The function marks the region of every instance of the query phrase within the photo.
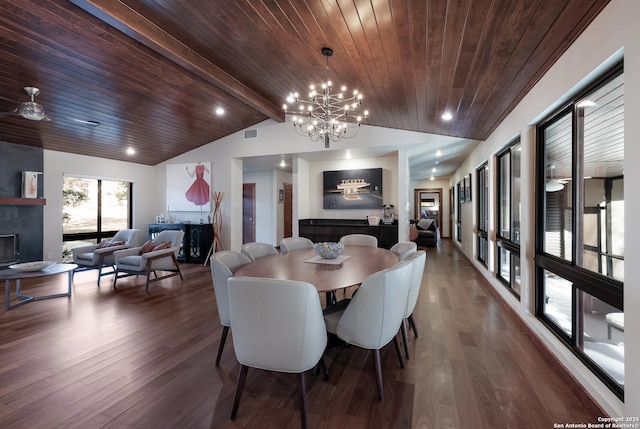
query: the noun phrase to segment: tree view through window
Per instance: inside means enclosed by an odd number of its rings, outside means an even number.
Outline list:
[[[63,258],[70,259],[70,249],[80,245],[97,243],[104,239],[109,239],[121,229],[127,229],[131,227],[131,182],[66,176],[63,180]]]

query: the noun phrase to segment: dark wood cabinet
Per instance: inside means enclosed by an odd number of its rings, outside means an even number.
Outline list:
[[[149,223],[149,239],[152,240],[163,230],[181,230],[185,233],[181,249],[178,255],[178,260],[182,262],[191,263],[204,263],[213,242],[214,237],[213,224],[195,224],[173,223]]]
[[[342,236],[349,234],[365,234],[375,236],[378,240],[379,247],[388,249],[398,242],[398,227],[397,222],[390,224],[382,224],[373,226],[369,225],[366,220],[350,219],[301,219],[299,222],[299,236],[308,238],[314,242],[314,243],[328,241],[332,242],[339,241]]]

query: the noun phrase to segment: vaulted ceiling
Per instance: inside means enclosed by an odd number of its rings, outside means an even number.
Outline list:
[[[324,78],[327,64],[319,49],[331,46],[330,73],[333,80],[363,91],[371,125],[473,139],[485,139],[604,7],[607,0],[119,0],[3,0],[0,4],[0,112],[12,112],[29,97],[21,88],[34,85],[42,92],[36,97],[51,121],[31,121],[12,114],[0,114],[0,140],[62,151],[153,165],[270,118],[283,122],[281,107],[287,94]],[[455,116],[449,123],[440,118],[446,109]],[[213,112],[218,106],[226,110],[222,117]],[[124,153],[129,146],[137,151],[132,157]]]

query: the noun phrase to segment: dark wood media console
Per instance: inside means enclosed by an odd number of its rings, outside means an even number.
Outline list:
[[[398,226],[396,220],[391,224],[368,225],[367,220],[353,219],[301,219],[299,222],[299,236],[308,238],[314,242],[314,243],[328,241],[332,242],[339,241],[342,236],[349,234],[365,234],[377,237],[379,247],[388,249],[398,242]]]

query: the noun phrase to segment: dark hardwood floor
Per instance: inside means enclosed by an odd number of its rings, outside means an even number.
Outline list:
[[[209,268],[191,264],[182,266],[186,281],[174,277],[151,285],[147,295],[142,277],[119,280],[117,292],[111,288],[108,276],[96,287],[96,272],[80,272],[75,277],[73,297],[33,302],[13,310],[0,312],[0,428],[298,428],[299,424],[296,376],[250,369],[236,421],[229,420],[238,370],[230,335],[219,368],[214,365],[221,328],[218,320]],[[602,411],[582,404],[579,393],[556,370],[556,365],[530,341],[518,322],[481,280],[465,257],[447,240],[439,248],[429,248],[421,293],[414,315],[420,335],[417,339],[409,330],[411,358],[400,370],[392,343],[382,350],[385,402],[378,401],[371,353],[355,348],[331,349],[325,354],[330,373],[329,381],[309,373],[307,379],[310,427],[315,428],[554,428],[554,423],[595,422]],[[46,285],[23,282],[23,292],[46,293],[64,289],[66,277],[49,278]]]

